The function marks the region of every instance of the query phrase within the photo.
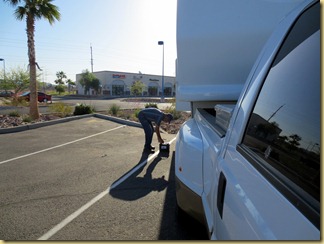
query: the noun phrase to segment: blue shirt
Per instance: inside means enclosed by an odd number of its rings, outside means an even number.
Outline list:
[[[160,126],[161,122],[162,121],[164,117],[164,113],[160,110],[155,108],[147,108],[142,110],[141,110],[138,115],[138,117],[143,117],[147,120],[153,122],[157,125]]]

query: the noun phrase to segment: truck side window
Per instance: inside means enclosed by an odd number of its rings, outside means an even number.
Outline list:
[[[249,160],[263,175],[305,215],[314,223],[319,222],[320,180],[320,144],[321,140],[320,129],[320,92],[321,88],[320,81],[320,5],[316,4],[303,13],[293,26],[280,49],[266,78],[248,123],[243,140],[243,146],[249,153]],[[318,217],[314,217],[314,214],[307,212],[316,212]]]

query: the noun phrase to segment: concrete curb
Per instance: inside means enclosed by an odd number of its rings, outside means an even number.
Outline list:
[[[128,120],[121,119],[119,118],[101,114],[96,113],[94,114],[90,114],[75,116],[59,119],[48,121],[37,123],[19,126],[14,127],[10,128],[4,128],[0,129],[0,134],[14,133],[32,129],[35,129],[43,127],[52,125],[71,121],[85,118],[94,117],[107,120],[118,123],[130,126],[142,128],[141,124],[140,123]]]
[[[97,114],[93,114],[93,116],[101,119],[105,119],[110,121],[122,124],[135,127],[142,128],[142,125],[139,123],[134,121],[126,120],[116,117],[115,117],[101,114],[95,113]]]

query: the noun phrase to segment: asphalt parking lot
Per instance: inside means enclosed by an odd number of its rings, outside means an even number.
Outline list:
[[[174,178],[172,167],[174,167],[174,141],[171,145],[170,154],[162,154],[158,152],[148,155],[142,153],[144,138],[144,131],[140,128],[121,124],[95,117],[90,117],[20,132],[0,135],[0,240],[7,240],[170,240],[207,239],[203,227],[193,220],[179,221],[176,216]],[[162,133],[162,137],[167,141],[175,140],[175,135]],[[153,142],[157,146],[156,135]]]

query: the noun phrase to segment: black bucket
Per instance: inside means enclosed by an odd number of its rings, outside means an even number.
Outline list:
[[[162,143],[164,144],[160,144],[159,147],[160,151],[163,152],[169,152],[170,148],[170,144],[168,143]]]

